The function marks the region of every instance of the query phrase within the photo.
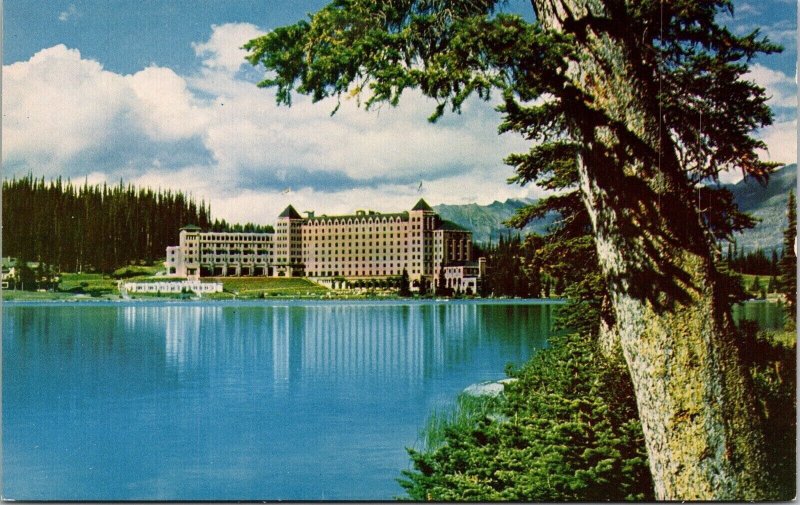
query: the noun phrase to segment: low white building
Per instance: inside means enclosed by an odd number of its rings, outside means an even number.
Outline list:
[[[220,282],[202,282],[198,280],[187,280],[185,281],[169,281],[147,282],[126,282],[122,286],[127,293],[149,293],[153,294],[164,293],[172,293],[177,294],[187,292],[191,292],[199,294],[221,293],[224,285]]]
[[[17,276],[16,259],[10,258],[2,258],[2,289],[7,289],[16,282]]]
[[[440,271],[437,271],[434,278],[434,289],[438,289],[440,275],[444,275],[444,284],[446,288],[454,293],[471,294],[477,294],[479,290],[481,278],[485,276],[486,262],[486,258],[482,257],[476,262],[455,262],[441,267]]]

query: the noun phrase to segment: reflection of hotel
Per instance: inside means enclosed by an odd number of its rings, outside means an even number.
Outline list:
[[[376,278],[399,277],[405,269],[411,280],[437,282],[440,271],[444,271],[448,286],[458,290],[475,292],[483,269],[473,261],[471,232],[440,218],[424,200],[420,200],[410,211],[386,214],[369,211],[356,211],[354,215],[332,216],[317,216],[311,211],[305,219],[290,205],[279,215],[275,233],[205,232],[194,226],[181,228],[179,245],[167,248],[166,267],[169,275],[192,278],[212,276],[305,276],[318,279],[345,278]]]
[[[350,306],[332,306],[328,307],[317,307],[305,311],[302,345],[302,360],[304,372],[337,377],[375,377],[419,381],[423,376],[426,362],[425,347],[431,343],[424,340],[423,319],[420,307],[387,307],[375,306],[365,310]]]
[[[280,394],[288,392],[293,384],[359,380],[414,384],[431,377],[442,377],[458,363],[472,361],[472,352],[484,356],[489,352],[498,357],[529,356],[542,346],[552,327],[555,308],[550,306],[438,303],[434,304],[375,304],[368,307],[363,304],[328,304],[293,306],[246,306],[190,305],[121,307],[117,313],[123,329],[107,328],[108,335],[136,335],[135,341],[113,338],[113,345],[144,347],[149,351],[135,353],[142,359],[163,364],[177,380],[212,381],[239,377]],[[236,391],[245,399],[251,392],[243,388]],[[39,326],[24,330],[40,334],[44,331]]]

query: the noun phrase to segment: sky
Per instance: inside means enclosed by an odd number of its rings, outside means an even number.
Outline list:
[[[489,203],[510,198],[542,197],[541,189],[506,184],[513,171],[501,162],[509,153],[527,151],[530,146],[515,134],[496,134],[500,117],[491,101],[469,100],[460,115],[449,114],[434,125],[426,122],[435,104],[415,92],[406,92],[399,106],[366,111],[347,99],[332,117],[333,101],[312,104],[307,97],[296,96],[292,107],[276,106],[273,91],[254,86],[264,74],[244,61],[243,43],[279,26],[295,22],[328,2],[320,0],[3,0],[2,148],[3,176],[64,177],[76,182],[126,184],[184,191],[210,204],[213,217],[235,222],[271,223],[286,205],[323,214],[345,213],[364,208],[390,212],[409,209],[422,196],[431,204]],[[757,133],[768,145],[767,159],[789,163],[796,161],[796,119],[797,5],[795,0],[736,0],[735,15],[720,18],[740,35],[756,28],[785,47],[784,54],[759,57],[748,77],[768,89],[776,124]],[[503,9],[532,17],[529,1],[511,0]],[[725,181],[735,181],[740,174],[725,174]]]

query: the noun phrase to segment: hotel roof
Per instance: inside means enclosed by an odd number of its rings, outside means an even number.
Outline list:
[[[422,197],[412,209],[412,211],[433,211],[433,210]]]
[[[299,219],[303,219],[301,215],[296,211],[292,205],[290,205],[277,217],[282,218]]]
[[[446,220],[442,220],[436,229],[454,231],[469,231],[469,230],[451,221]]]
[[[397,217],[405,220],[408,219],[408,212],[394,213],[385,213],[373,212],[371,213],[358,214],[338,215],[331,216],[325,215],[315,216],[307,218],[310,221],[333,220],[353,219],[362,220],[380,218],[393,218]]]

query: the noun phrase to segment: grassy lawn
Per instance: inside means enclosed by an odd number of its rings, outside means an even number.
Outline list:
[[[164,267],[162,263],[157,263],[153,265],[130,265],[119,268],[112,273],[111,276],[117,279],[130,279],[151,277],[160,271],[164,271]]]
[[[762,289],[767,295],[767,299],[775,301],[783,296],[779,294],[781,288],[778,288],[778,292],[774,293],[766,293],[769,285],[770,276],[759,276],[747,274],[740,274],[742,279],[742,285],[745,291],[757,297]],[[753,287],[754,279],[758,276],[760,289],[756,290],[750,289]],[[776,276],[777,281],[779,286],[781,281],[781,276]]]
[[[328,289],[304,278],[290,278],[242,277],[238,278],[230,277],[221,277],[217,278],[202,278],[207,282],[222,282],[226,292],[234,293],[242,297],[247,297],[274,296],[295,296],[320,295],[329,291]]]
[[[4,297],[8,300],[48,300],[72,298],[78,296],[99,297],[118,296],[117,284],[120,280],[124,282],[136,281],[141,282],[150,282],[161,281],[168,282],[184,280],[184,279],[151,276],[158,271],[158,267],[136,266],[120,268],[112,276],[96,273],[62,273],[58,291],[45,293],[14,291],[4,291]],[[308,297],[316,298],[332,292],[326,288],[304,278],[271,278],[257,277],[247,278],[221,277],[219,278],[202,278],[201,282],[222,282],[226,292],[203,295],[202,299],[221,300],[240,298],[291,297],[303,298]],[[176,294],[152,294],[136,293],[130,295],[134,298],[181,298]]]
[[[59,286],[60,291],[72,294],[79,294],[84,293],[93,296],[99,296],[107,294],[118,294],[117,287],[117,280],[102,274],[94,273],[63,273],[61,276],[61,282]]]
[[[7,301],[11,300],[24,301],[41,301],[67,299],[74,298],[74,294],[70,293],[50,292],[20,291],[22,290],[3,290],[3,299]]]

